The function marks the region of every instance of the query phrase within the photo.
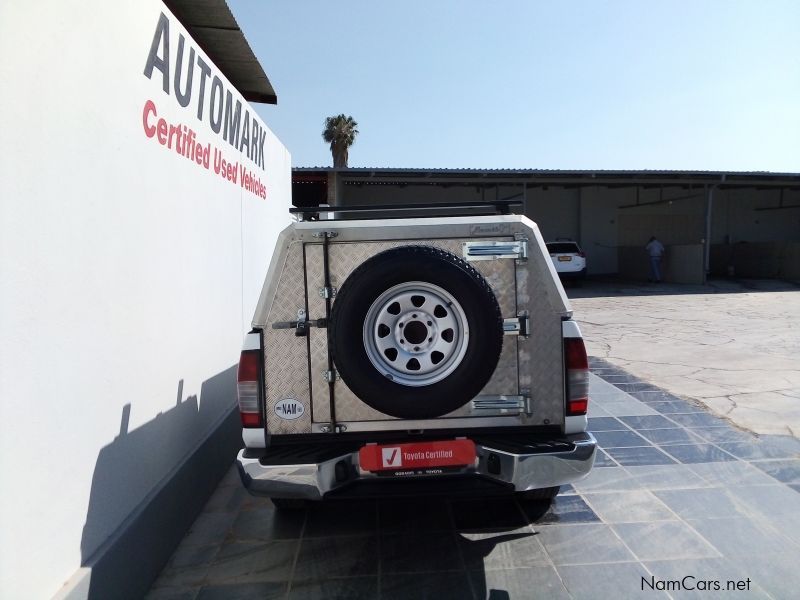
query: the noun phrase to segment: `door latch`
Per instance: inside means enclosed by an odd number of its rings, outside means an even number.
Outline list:
[[[295,329],[295,336],[302,337],[307,336],[310,327],[314,327],[323,328],[327,327],[327,320],[324,318],[313,320],[308,319],[305,309],[297,309],[297,321],[281,322],[276,322],[271,325],[272,329]]]

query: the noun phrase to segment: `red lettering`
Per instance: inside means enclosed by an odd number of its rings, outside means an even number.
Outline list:
[[[211,160],[212,146],[210,142],[202,146],[197,139],[195,131],[184,125],[174,125],[169,123],[163,118],[158,118],[157,108],[153,100],[147,100],[144,104],[142,114],[142,124],[145,135],[149,138],[156,138],[160,145],[173,149],[182,156],[202,166],[207,170],[211,170]],[[223,153],[217,148],[213,148],[213,167],[215,172],[232,183],[240,185],[253,194],[262,198],[267,196],[266,188],[259,178],[238,162],[233,163],[224,159]]]
[[[154,127],[148,123],[148,118],[151,112],[153,116],[157,116],[156,108],[154,102],[151,100],[147,100],[144,106],[142,118],[143,125],[145,133],[148,138],[152,138],[155,134],[155,127]]]
[[[168,126],[165,120],[162,118],[157,121],[157,139],[161,145],[165,145],[167,141]]]
[[[169,128],[169,135],[167,147],[171,149],[172,148],[172,144],[173,138],[174,138],[176,133],[179,133],[179,127],[173,126],[175,125],[170,125]],[[177,144],[176,147],[177,149]]]

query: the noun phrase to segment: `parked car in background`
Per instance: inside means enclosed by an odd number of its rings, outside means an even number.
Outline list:
[[[559,276],[562,280],[571,279],[583,279],[586,275],[586,256],[576,241],[570,240],[559,240],[552,242],[547,242],[546,245],[552,261]]]

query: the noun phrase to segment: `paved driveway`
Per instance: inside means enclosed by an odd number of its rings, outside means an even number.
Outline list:
[[[590,427],[603,449],[589,478],[563,489],[549,510],[510,499],[443,499],[326,504],[294,514],[277,513],[268,500],[251,498],[243,491],[233,470],[227,475],[152,588],[150,599],[381,598],[479,599],[538,598],[795,598],[800,587],[800,572],[795,565],[800,554],[800,442],[790,437],[754,436],[597,358],[592,363]],[[675,591],[674,580],[696,587],[707,580],[725,590],[729,580],[745,590],[704,595],[695,591]]]
[[[568,288],[576,317],[581,324],[590,355],[601,357],[635,375],[680,396],[701,402],[715,413],[729,418],[738,425],[756,433],[800,436],[800,286],[773,281],[720,282],[708,286],[654,285],[632,285],[590,282],[582,288]]]

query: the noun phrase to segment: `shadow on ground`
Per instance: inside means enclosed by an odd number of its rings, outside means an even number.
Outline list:
[[[183,381],[179,381],[175,406],[139,427],[129,431],[131,404],[124,405],[118,434],[111,443],[101,449],[95,465],[89,503],[81,541],[82,566],[91,568],[88,596],[92,598],[141,598],[161,570],[228,468],[241,443],[238,414],[235,410],[236,365],[202,382],[199,401],[195,394],[183,399]]]
[[[358,599],[427,598],[434,600],[475,598],[498,600],[527,597],[533,585],[549,597],[569,597],[539,540],[538,525],[598,522],[597,518],[576,494],[558,497],[552,505],[522,501],[512,496],[482,497],[434,497],[369,500],[334,500],[311,504],[297,511],[278,511],[267,498],[252,498],[243,489],[232,469],[147,596],[153,600],[184,597],[199,600],[234,597],[244,600],[271,598],[337,598]]]

